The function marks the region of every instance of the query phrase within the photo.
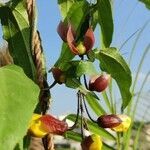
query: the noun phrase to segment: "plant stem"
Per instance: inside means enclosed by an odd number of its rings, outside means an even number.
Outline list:
[[[83,101],[86,112],[89,118],[92,122],[97,123],[97,121],[92,118],[88,110],[84,97],[84,94],[83,97]]]
[[[79,104],[80,98],[79,91],[77,94],[77,114],[75,122],[72,127],[69,128],[68,131],[73,130],[75,128],[76,128],[78,122],[80,110],[80,104],[79,106],[80,102]]]
[[[120,133],[117,133],[117,150],[121,150],[121,144],[120,137]]]
[[[81,119],[81,131],[82,139],[84,139],[84,127],[83,122],[84,124],[83,119],[84,121],[83,115],[84,109],[83,109],[82,96],[80,91],[79,95],[80,93],[80,100],[79,98],[80,105]]]

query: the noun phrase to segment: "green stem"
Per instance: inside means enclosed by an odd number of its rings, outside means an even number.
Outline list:
[[[121,150],[121,144],[120,137],[121,139],[120,134],[121,133],[117,133],[117,150]]]

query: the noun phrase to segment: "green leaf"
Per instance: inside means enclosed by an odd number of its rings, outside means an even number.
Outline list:
[[[113,21],[112,14],[111,5],[109,0],[99,0],[97,1],[97,5],[98,13],[99,23],[101,27],[102,37],[103,44],[105,47],[109,47],[112,41],[113,31]]]
[[[103,144],[102,149],[105,150],[116,150],[113,146],[109,146],[109,145],[103,142]]]
[[[59,57],[54,66],[57,67],[61,68],[63,70],[67,69],[66,68],[66,63],[68,66],[68,62],[73,59],[75,55],[73,54],[66,43],[63,43],[61,53]]]
[[[89,131],[93,132],[92,133],[100,135],[103,139],[104,138],[111,140],[115,140],[115,137],[107,131],[105,129],[101,128],[95,123],[91,122],[90,120],[86,119],[86,120],[88,127]],[[72,114],[69,115],[65,118],[68,119],[72,121],[75,121],[76,119],[76,115]],[[80,116],[78,122],[80,123],[81,122],[81,118]]]
[[[132,82],[131,72],[127,64],[116,48],[108,48],[104,50],[102,50],[99,52],[99,56],[100,64],[102,70],[110,74],[116,81],[119,87],[122,97],[123,102],[122,105],[123,109],[128,105],[130,101],[132,96],[130,91],[130,87]]]
[[[64,20],[66,18],[67,14],[68,13],[71,6],[73,5],[74,1],[75,0],[58,0],[58,3],[61,14]]]
[[[138,0],[141,2],[145,4],[146,8],[150,9],[150,0]]]
[[[74,30],[75,30],[77,35],[80,35],[80,29],[82,25],[82,24],[85,20],[86,18],[90,7],[88,2],[84,0],[80,0],[82,1],[78,1],[71,6],[73,7],[71,7],[69,12],[68,13],[67,18],[66,16],[66,21],[70,20],[69,21],[73,26]]]
[[[21,1],[13,1],[12,5],[11,6],[11,2],[9,6],[1,7],[0,10],[0,17],[2,25],[4,39],[8,41],[9,45],[9,50],[13,58],[15,64],[21,66],[26,74],[27,74],[27,76],[34,80],[35,80],[35,67],[33,62],[30,42],[31,38],[30,36],[31,32],[28,20],[28,16],[23,2]]]
[[[82,140],[81,134],[78,133],[73,131],[67,131],[64,136],[65,138],[74,140],[79,142],[83,141]]]
[[[77,67],[76,72],[77,76],[79,77],[85,74],[87,75],[91,75],[90,76],[98,74],[97,71],[96,71],[94,66],[92,62],[86,61],[80,61]]]
[[[88,103],[90,107],[93,111],[94,112],[95,112],[97,116],[99,116],[105,114],[106,114],[106,113],[103,107],[100,105],[95,96],[92,96],[94,95],[90,92],[88,92],[85,96],[86,100]]]
[[[14,65],[10,65],[12,66],[8,66],[0,68],[0,83],[1,87],[0,92],[0,121],[1,119],[0,128],[0,150],[7,150],[5,149],[12,150],[21,141],[23,137],[26,133],[28,128],[29,121],[35,108],[38,101],[39,91],[39,89],[37,85],[31,80],[26,76],[21,68]]]
[[[96,75],[98,74],[92,62],[88,61],[84,61],[80,60],[82,61],[73,61],[69,62],[68,67],[70,63],[70,66],[72,67],[69,68],[68,73],[74,77],[81,77],[83,75],[90,75],[88,76]]]

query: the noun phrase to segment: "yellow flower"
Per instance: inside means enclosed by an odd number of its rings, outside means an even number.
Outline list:
[[[91,135],[87,137],[83,140],[81,144],[82,148],[82,150],[101,150],[102,148],[102,141],[99,135],[94,134],[92,135]]]
[[[131,122],[131,118],[125,115],[116,115],[122,120],[121,124],[111,129],[117,132],[126,132],[130,126]]]

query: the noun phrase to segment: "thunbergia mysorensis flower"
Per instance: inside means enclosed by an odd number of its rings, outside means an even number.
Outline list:
[[[91,50],[93,46],[95,41],[94,34],[92,28],[93,27],[89,27],[85,33],[84,37],[83,35],[83,40],[81,40],[77,42],[76,39],[76,34],[71,24],[70,23],[66,23],[61,21],[58,26],[57,29],[57,31],[59,35],[64,42],[68,42],[67,43],[71,51],[76,55],[82,55],[87,53]]]
[[[73,32],[72,27],[70,24],[68,29],[67,36],[67,42],[70,49],[75,55],[83,55],[87,53],[91,50],[94,45],[95,40],[94,35],[92,28],[93,27],[89,27],[85,33],[84,37],[83,35],[83,40],[76,42],[75,38],[76,40],[76,37],[74,33]]]
[[[62,121],[61,121],[50,115],[45,115],[33,114],[32,118],[29,125],[29,129],[28,130],[30,134],[36,137],[42,138],[43,137],[47,134],[49,133],[54,134],[61,135],[65,133],[68,129],[68,126],[66,122]]]
[[[102,148],[102,141],[99,135],[94,134],[89,136],[84,139],[83,140],[81,143],[82,150],[101,150]]]
[[[101,76],[97,75],[92,77],[91,78],[89,82],[89,89],[92,91],[102,92],[103,91],[108,87],[111,77],[109,74],[102,74],[104,75],[99,75]]]
[[[104,115],[100,116],[97,120],[98,125],[103,128],[109,128],[117,132],[126,132],[130,126],[131,122],[131,118],[126,115],[118,115],[113,114],[109,115]]]
[[[66,78],[64,73],[61,69],[54,67],[52,69],[52,73],[54,78],[57,83],[61,84],[65,82],[65,78]]]

